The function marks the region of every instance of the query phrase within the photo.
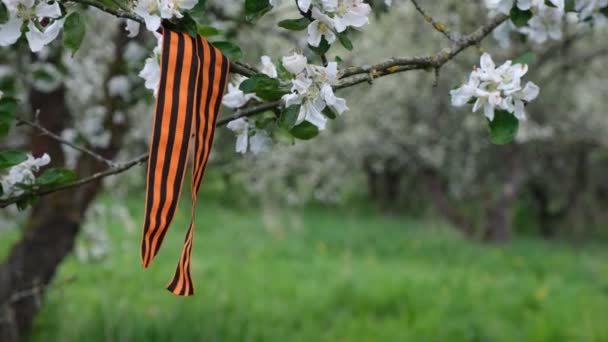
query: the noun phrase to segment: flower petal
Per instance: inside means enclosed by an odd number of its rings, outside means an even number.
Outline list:
[[[28,26],[29,31],[25,33],[28,41],[29,46],[32,52],[39,52],[42,48],[50,43],[57,38],[63,26],[65,19],[55,21],[44,29],[44,31],[40,31],[33,22],[29,21]]]
[[[14,44],[18,40],[21,35],[21,28],[23,23],[21,19],[14,15],[9,18],[9,20],[5,23],[0,25],[0,46],[8,46]]]

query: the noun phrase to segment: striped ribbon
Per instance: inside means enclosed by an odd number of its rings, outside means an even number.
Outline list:
[[[147,268],[159,251],[166,233],[174,217],[181,193],[191,147],[190,141],[194,139],[194,154],[192,178],[192,214],[191,219],[175,274],[166,288],[177,296],[188,296],[195,293],[190,274],[190,265],[193,240],[196,201],[213,140],[216,122],[226,84],[229,71],[229,60],[201,36],[193,37],[185,33],[178,33],[162,27],[163,36],[160,63],[160,78],[150,148],[147,176],[146,202],[141,252],[143,266]]]

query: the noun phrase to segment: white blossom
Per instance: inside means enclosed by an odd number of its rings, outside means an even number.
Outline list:
[[[293,68],[294,71],[301,69],[299,74],[292,80],[292,85],[291,92],[283,96],[283,100],[286,106],[301,105],[296,122],[298,124],[304,121],[308,121],[322,130],[325,128],[327,120],[323,112],[327,107],[335,113],[340,114],[348,110],[345,99],[335,96],[331,85],[337,82],[337,62],[330,62],[327,67],[323,67],[314,65],[308,65],[304,68]]]
[[[272,141],[268,134],[265,130],[258,130],[250,139],[250,149],[252,153],[257,154],[267,151],[271,145]]]
[[[233,131],[237,138],[235,148],[236,153],[246,154],[248,148],[249,130],[249,123],[247,118],[239,118],[229,122],[227,125],[227,128]]]
[[[527,36],[533,41],[537,43],[542,43],[550,39],[559,40],[562,36],[562,27],[567,17],[565,10],[565,0],[485,0],[486,6],[493,12],[503,13],[508,15],[514,6],[523,11],[528,11],[532,12],[532,17],[525,26],[518,28],[511,22],[503,24],[494,34],[502,47],[507,47],[510,45],[509,38],[510,31],[516,31]]]
[[[562,9],[545,6],[540,10],[529,20],[527,25],[521,28],[520,32],[527,35],[532,40],[537,43],[543,43],[549,39],[558,40],[562,38],[562,26],[564,21],[565,15]]]
[[[332,19],[315,7],[313,7],[312,12],[312,17],[315,19],[307,26],[308,38],[308,44],[317,48],[320,44],[323,37],[331,45],[336,39],[336,35],[333,30],[333,26]]]
[[[323,0],[324,8],[326,3],[332,7],[334,14],[332,21],[333,25],[337,32],[343,32],[349,27],[361,28],[369,23],[368,17],[371,12],[371,7],[366,3],[361,0]]]
[[[134,8],[133,12],[139,16],[144,19],[146,29],[150,31],[155,32],[160,28],[161,22],[158,0],[138,0]]]
[[[128,33],[128,37],[131,38],[135,37],[139,34],[140,24],[139,22],[133,20],[127,19],[126,22],[126,26],[125,28]]]
[[[183,16],[180,10],[188,10],[193,8],[197,4],[198,0],[159,0],[159,7],[161,18],[167,19],[176,18],[182,18]]]
[[[153,91],[155,96],[157,95],[160,78],[160,65],[157,56],[153,56],[146,59],[143,69],[140,71],[139,76],[145,80],[145,87],[150,90]]]
[[[300,10],[304,12],[308,12],[312,4],[311,0],[297,0],[297,4]]]
[[[521,78],[526,74],[528,69],[526,65],[518,64],[513,65],[511,61],[506,62],[497,69],[489,54],[485,53],[481,56],[480,67],[472,72],[467,82],[457,89],[450,91],[453,106],[458,107],[463,106],[473,100],[475,100],[473,107],[473,113],[482,108],[485,116],[490,120],[493,120],[496,108],[512,113],[518,120],[525,120],[525,112],[524,108],[525,104],[535,99],[539,93],[539,88],[534,83],[528,82],[523,88],[521,84]]]
[[[193,8],[197,4],[198,0],[138,0],[133,8],[133,12],[139,16],[144,20],[147,30],[155,32],[160,28],[161,23],[161,19],[183,18],[182,10],[188,10]],[[130,28],[128,32],[133,32]]]
[[[145,87],[153,92],[155,96],[157,95],[159,83],[160,83],[160,52],[162,41],[162,35],[156,32],[153,33],[157,39],[157,45],[153,51],[153,55],[146,59],[143,69],[140,71],[139,76],[145,80]]]
[[[278,75],[276,67],[269,56],[265,55],[261,57],[261,65],[260,72],[272,78],[276,78]]]
[[[57,2],[48,3],[44,1],[26,0],[13,0],[9,1],[4,1],[8,12],[8,21],[0,25],[0,46],[8,46],[13,44],[21,37],[21,29],[24,23],[27,23],[26,39],[32,52],[39,52],[45,46],[57,38],[64,23],[64,19],[59,19],[62,15],[60,7]],[[43,23],[43,19],[48,22]]]
[[[246,94],[241,90],[239,88],[241,83],[247,79],[246,77],[242,76],[236,76],[235,81],[228,84],[228,89],[225,95],[224,95],[222,104],[227,107],[232,108],[239,108],[243,106],[248,103],[251,99],[260,100],[254,94],[250,93]]]
[[[9,169],[4,174],[0,176],[0,185],[2,188],[2,198],[7,198],[17,196],[23,193],[23,189],[18,185],[33,185],[36,179],[35,174],[40,168],[50,163],[50,159],[49,155],[45,153],[41,158],[35,158],[31,155],[28,155],[26,160],[21,163],[14,166]]]
[[[282,58],[282,63],[284,68],[292,74],[296,75],[302,72],[306,68],[307,64],[307,58],[300,54],[294,52],[291,56],[286,56]]]
[[[265,130],[257,128],[254,123],[244,117],[233,120],[228,123],[227,128],[234,132],[236,138],[235,151],[238,153],[245,154],[248,150],[257,155],[267,150],[271,144],[271,139]]]

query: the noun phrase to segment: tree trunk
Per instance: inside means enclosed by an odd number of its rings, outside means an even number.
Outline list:
[[[487,208],[485,218],[485,224],[483,238],[485,241],[502,243],[510,241],[512,234],[514,208],[516,199],[524,179],[524,171],[521,165],[518,147],[514,145],[507,148],[505,159],[508,167],[505,180],[496,200]]]
[[[449,198],[447,186],[437,171],[430,169],[425,169],[423,173],[422,177],[431,196],[431,199],[437,210],[445,219],[449,223],[462,232],[467,237],[471,237],[475,236],[475,229],[473,224],[459,211],[457,207],[453,206]]]
[[[381,185],[379,173],[373,168],[371,160],[368,158],[366,158],[363,163],[363,168],[366,174],[367,180],[368,193],[371,199],[376,200],[381,199],[381,190],[382,186]]]
[[[395,206],[399,200],[400,196],[401,174],[402,176],[401,170],[394,165],[395,163],[393,159],[390,159],[385,162],[384,177],[384,203],[386,207]]]
[[[5,342],[21,341],[26,338],[31,330],[32,324],[40,309],[45,293],[62,261],[71,253],[87,209],[102,188],[101,179],[76,188],[58,192],[42,197],[33,207],[21,240],[14,245],[10,253],[0,268],[0,341]],[[56,134],[60,134],[70,117],[69,111],[65,100],[65,89],[62,87],[50,93],[43,93],[33,90],[29,93],[32,111],[41,110],[38,120],[40,124]],[[59,143],[38,132],[32,132],[30,139],[31,151],[37,157],[46,152],[52,156],[51,166],[64,166],[64,158],[62,149]],[[128,122],[120,123],[114,122],[109,114],[103,125],[111,132],[111,141],[107,147],[94,150],[108,160],[114,159],[119,151],[124,134],[128,126]],[[104,170],[108,165],[82,154],[77,163],[76,173],[80,175],[92,174]],[[123,62],[121,53],[128,39],[120,30],[117,36],[115,58],[105,82],[120,72],[120,66]],[[119,98],[109,98],[106,92],[105,104],[110,114],[125,106]]]
[[[567,217],[575,208],[582,194],[587,190],[588,184],[588,178],[587,173],[589,161],[589,155],[594,147],[583,143],[578,143],[574,148],[574,166],[573,174],[560,175],[562,178],[566,178],[570,181],[569,185],[565,179],[564,183],[559,185],[560,193],[553,196],[564,196],[563,204],[558,208],[551,208],[550,198],[551,199],[550,187],[543,183],[544,179],[538,179],[529,183],[529,187],[532,197],[538,208],[538,218],[542,236],[546,239],[551,239],[557,236],[559,223],[564,221]],[[559,174],[552,176],[560,178]]]

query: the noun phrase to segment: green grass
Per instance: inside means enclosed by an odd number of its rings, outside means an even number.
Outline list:
[[[161,251],[149,270],[140,267],[139,250],[140,234],[139,230],[128,232],[117,220],[107,227],[111,237],[111,254],[100,263],[82,264],[72,257],[61,268],[56,283],[74,277],[74,281],[52,288],[36,325],[32,341],[408,341],[608,341],[608,253],[599,246],[576,249],[563,244],[521,239],[506,247],[486,246],[465,241],[448,229],[436,224],[409,220],[402,217],[335,209],[311,208],[305,210],[271,211],[235,209],[202,200],[195,237],[192,267],[197,295],[189,298],[176,298],[163,288],[173,275],[189,218],[189,206],[182,206]],[[129,203],[135,219],[141,217],[143,200],[138,197]]]

